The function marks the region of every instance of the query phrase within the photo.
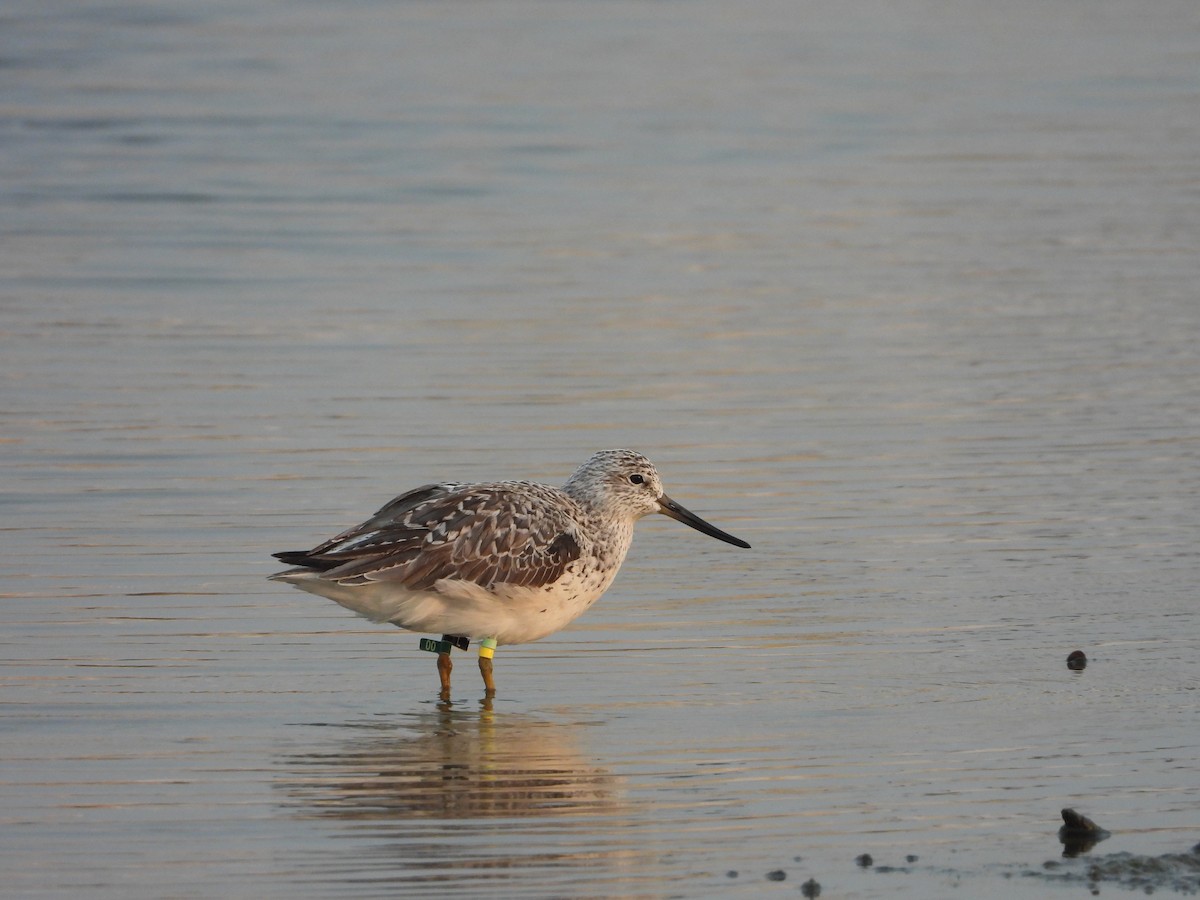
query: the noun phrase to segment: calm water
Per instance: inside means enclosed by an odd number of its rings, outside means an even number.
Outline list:
[[[0,427],[3,519],[0,893],[14,897],[727,896],[790,895],[814,877],[828,897],[1088,896],[1088,887],[1026,877],[1060,855],[1058,809],[1073,805],[1115,833],[1091,853],[1180,853],[1200,839],[1200,295],[1200,15],[1194,2],[859,3],[462,3],[14,0],[0,12]],[[595,448],[632,445],[658,462],[672,496],[755,545],[742,553],[661,518],[647,522],[613,591],[570,631],[497,654],[498,699],[486,710],[470,659],[461,661],[452,705],[437,705],[434,662],[413,636],[372,626],[317,598],[267,583],[271,551],[309,545],[362,518],[400,490],[438,478],[530,477],[559,482]],[[1077,647],[1092,659],[1084,673],[1064,665]]]

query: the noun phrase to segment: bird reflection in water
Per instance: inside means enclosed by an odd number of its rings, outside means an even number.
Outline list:
[[[618,779],[603,769],[589,764],[576,745],[581,726],[542,720],[530,716],[496,714],[489,697],[478,710],[440,702],[433,711],[339,726],[357,733],[330,750],[286,757],[290,778],[280,785],[308,814],[352,820],[398,820],[416,817],[454,819],[593,814],[612,814],[620,808]]]

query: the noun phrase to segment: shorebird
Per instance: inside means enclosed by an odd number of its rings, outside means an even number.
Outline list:
[[[269,577],[334,601],[376,623],[389,623],[412,632],[443,635],[441,640],[422,639],[421,648],[437,652],[442,698],[449,699],[452,646],[466,650],[471,639],[480,641],[479,665],[488,697],[495,695],[492,659],[495,646],[533,641],[559,631],[587,610],[611,585],[631,545],[636,520],[659,512],[719,540],[746,549],[750,544],[719,529],[666,496],[659,473],[647,458],[631,450],[599,451],[579,467],[561,488],[525,481],[427,484],[396,497],[365,522],[307,551],[284,551],[273,556],[294,567]]]

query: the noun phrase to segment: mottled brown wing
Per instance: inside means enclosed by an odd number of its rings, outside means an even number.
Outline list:
[[[428,518],[426,511],[435,512],[445,499],[463,490],[467,485],[452,483],[425,485],[395,497],[379,510],[368,520],[345,531],[307,551],[286,551],[273,554],[278,559],[289,564],[322,572],[334,569],[352,560],[359,560],[391,552],[401,552],[408,546],[417,547],[425,538],[427,531],[421,523]]]
[[[316,547],[301,561],[294,556],[287,561],[324,571],[324,577],[344,583],[392,580],[414,590],[431,589],[440,578],[461,579],[489,587],[499,583],[537,587],[557,581],[569,563],[580,556],[576,511],[565,495],[540,485],[516,482],[488,485],[428,485],[395,498],[368,521]]]

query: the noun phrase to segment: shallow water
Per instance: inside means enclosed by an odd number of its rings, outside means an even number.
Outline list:
[[[1200,534],[1200,156],[1200,19],[1191,3],[988,4],[565,3],[62,3],[17,2],[0,14],[0,339],[3,354],[2,761],[4,894],[15,897],[587,896],[794,895],[809,877],[835,897],[1083,895],[1087,887],[1027,876],[1060,855],[1058,810],[1073,805],[1114,833],[1090,853],[1180,853],[1200,839],[1199,628],[1195,585]],[[646,521],[615,588],[569,631],[497,654],[498,699],[485,709],[470,656],[461,656],[452,704],[438,705],[433,661],[412,636],[367,625],[322,600],[266,582],[272,551],[311,544],[362,518],[400,490],[438,478],[530,477],[559,482],[595,448],[632,445],[658,462],[671,496],[754,545],[741,552],[664,520]],[[1077,647],[1091,659],[1082,673],[1064,665]]]

